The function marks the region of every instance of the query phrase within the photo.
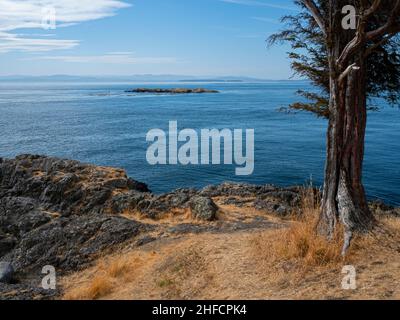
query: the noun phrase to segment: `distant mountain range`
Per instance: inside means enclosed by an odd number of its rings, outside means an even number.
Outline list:
[[[278,81],[291,81],[289,80],[272,80],[238,76],[238,77],[233,76],[211,77],[204,77],[181,75],[161,75],[146,74],[142,75],[122,76],[84,76],[62,75],[36,76],[15,75],[5,76],[0,76],[0,81],[7,82],[15,82],[19,81],[30,82],[198,82],[255,82]]]

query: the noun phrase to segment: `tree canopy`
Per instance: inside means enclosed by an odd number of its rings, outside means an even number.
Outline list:
[[[282,21],[285,26],[283,30],[271,36],[268,40],[270,45],[277,43],[288,43],[291,49],[288,53],[292,68],[296,74],[303,78],[309,79],[320,91],[311,91],[299,90],[298,94],[304,98],[302,102],[297,102],[290,105],[288,110],[300,110],[312,112],[320,117],[329,118],[329,93],[330,95],[328,56],[326,36],[311,13],[304,1],[296,0],[295,2],[299,9],[299,14],[283,16]],[[341,0],[343,6],[348,5],[355,6],[357,13],[364,12],[375,4],[379,2],[379,10],[367,17],[366,26],[366,31],[371,31],[379,29],[387,23],[388,19],[396,19],[392,24],[392,31],[367,41],[365,47],[366,70],[367,74],[366,92],[368,98],[384,98],[391,106],[399,106],[400,100],[400,38],[399,34],[400,28],[400,15],[393,13],[395,0],[383,0],[379,1],[367,0]],[[331,14],[330,1],[324,0],[315,0],[315,4],[324,18]],[[343,30],[343,32],[350,33],[350,39],[355,36],[357,30]],[[369,106],[370,111],[376,107]],[[347,37],[343,40],[347,43]],[[340,12],[343,17],[346,15]]]

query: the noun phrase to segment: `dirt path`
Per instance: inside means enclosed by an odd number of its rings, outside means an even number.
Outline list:
[[[264,228],[244,228],[238,231],[189,233],[172,238],[168,237],[161,238],[138,248],[128,249],[111,256],[100,259],[98,265],[63,279],[62,283],[66,291],[66,298],[127,299],[366,299],[400,299],[400,256],[389,254],[383,250],[371,250],[370,255],[359,261],[355,266],[357,270],[357,290],[343,290],[341,284],[343,278],[342,265],[330,267],[316,268],[305,273],[290,268],[290,264],[279,265],[260,263],[255,240],[258,236],[273,237],[279,232],[272,217],[270,222],[265,221]],[[250,227],[255,216],[247,216]]]

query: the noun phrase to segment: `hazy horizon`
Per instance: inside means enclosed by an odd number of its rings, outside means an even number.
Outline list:
[[[266,40],[268,36],[282,29],[280,18],[297,10],[292,0],[201,0],[98,0],[88,1],[64,0],[36,1],[32,0],[18,1],[5,0],[0,2],[0,53],[2,61],[0,76],[37,76],[60,75],[87,76],[129,76],[133,74],[188,75],[210,78],[232,76],[276,80],[290,79],[292,73],[286,53],[289,49],[285,46],[267,47]]]
[[[275,79],[271,78],[264,78],[248,76],[222,75],[203,75],[175,74],[143,74],[121,75],[116,74],[112,75],[101,74],[97,75],[83,74],[46,74],[40,75],[18,74],[9,74],[7,75],[0,75],[0,80],[17,79],[34,79],[57,78],[61,79],[76,78],[89,79],[106,80],[119,79],[128,80],[134,78],[141,80],[149,79],[160,80],[173,81],[177,80],[182,81],[186,80],[191,81],[208,81],[206,80],[215,81],[308,81],[307,79],[293,78],[279,78]]]

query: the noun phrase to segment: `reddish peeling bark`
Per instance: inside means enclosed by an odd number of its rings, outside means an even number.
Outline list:
[[[331,239],[339,220],[344,226],[345,230],[343,251],[344,255],[350,244],[354,232],[367,232],[373,228],[375,220],[368,206],[366,195],[362,182],[362,174],[364,154],[365,131],[367,120],[367,104],[365,92],[365,70],[363,60],[358,60],[359,69],[350,71],[345,81],[340,81],[338,77],[331,79],[331,107],[327,138],[327,154],[321,215],[319,226],[320,231]]]

